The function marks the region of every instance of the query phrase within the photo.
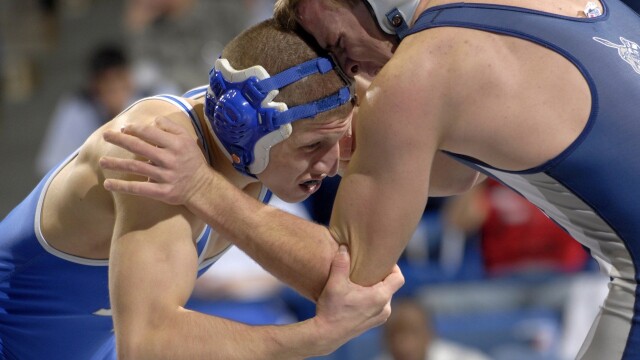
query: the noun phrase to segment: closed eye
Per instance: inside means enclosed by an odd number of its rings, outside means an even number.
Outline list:
[[[341,34],[337,39],[335,43],[332,47],[333,51],[339,51],[343,50],[343,37]]]
[[[329,52],[334,52],[342,48],[343,36],[341,35],[339,35],[337,39],[331,44],[327,46],[326,50]]]
[[[315,143],[307,145],[300,147],[305,151],[313,151],[320,147],[321,143],[322,142],[315,142]]]

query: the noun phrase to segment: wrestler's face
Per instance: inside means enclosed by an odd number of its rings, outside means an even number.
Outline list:
[[[391,57],[396,46],[394,37],[383,32],[378,26],[364,3],[359,1],[353,8],[346,4],[335,4],[331,1],[321,0],[302,0],[297,7],[297,15],[299,24],[316,39],[320,46],[331,52],[347,75],[351,77],[357,74],[364,75],[370,78],[376,75]]]
[[[257,175],[258,179],[281,199],[288,202],[297,202],[302,201],[319,189],[324,178],[336,175],[340,167],[341,151],[343,160],[347,160],[351,153],[350,138],[351,115],[344,117],[336,117],[315,121],[311,119],[297,121],[293,123],[293,130],[290,137],[271,148],[268,166],[263,172]],[[344,154],[345,150],[349,154]]]

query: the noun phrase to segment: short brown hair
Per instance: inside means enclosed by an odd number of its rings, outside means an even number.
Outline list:
[[[277,0],[274,7],[274,18],[278,24],[285,29],[295,30],[300,28],[297,22],[296,8],[302,0]],[[323,0],[337,5],[341,3],[345,3],[351,7],[355,6],[356,3],[362,0]]]
[[[235,69],[244,69],[257,65],[262,66],[269,74],[274,75],[293,66],[320,56],[326,56],[325,52],[316,45],[315,41],[303,32],[288,30],[279,27],[273,19],[268,19],[248,29],[233,39],[223,50],[222,57],[227,59]],[[289,108],[323,98],[338,91],[341,87],[345,87],[345,80],[335,70],[324,74],[315,74],[282,88],[274,100],[286,103]],[[318,115],[323,118],[331,116],[347,116],[352,106],[349,104]]]

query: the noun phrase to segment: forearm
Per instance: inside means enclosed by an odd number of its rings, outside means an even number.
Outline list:
[[[326,281],[329,271],[331,260],[339,247],[326,227],[308,221],[263,204],[242,192],[212,170],[208,174],[203,176],[196,194],[186,203],[189,209],[212,226],[220,233],[245,252],[268,271],[310,299],[317,299]]]
[[[328,334],[323,334],[314,318],[304,322],[281,326],[251,326],[180,308],[155,317],[154,326],[142,331],[138,328],[138,335],[124,330],[122,335],[116,330],[118,357],[122,359],[203,359],[208,358],[231,359],[299,359],[326,354],[335,350],[341,343],[340,339],[327,339]]]

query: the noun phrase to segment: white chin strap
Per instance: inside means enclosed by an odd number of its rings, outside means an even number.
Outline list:
[[[395,35],[401,30],[408,27],[415,13],[420,0],[366,0],[371,7],[382,30],[388,34]]]

